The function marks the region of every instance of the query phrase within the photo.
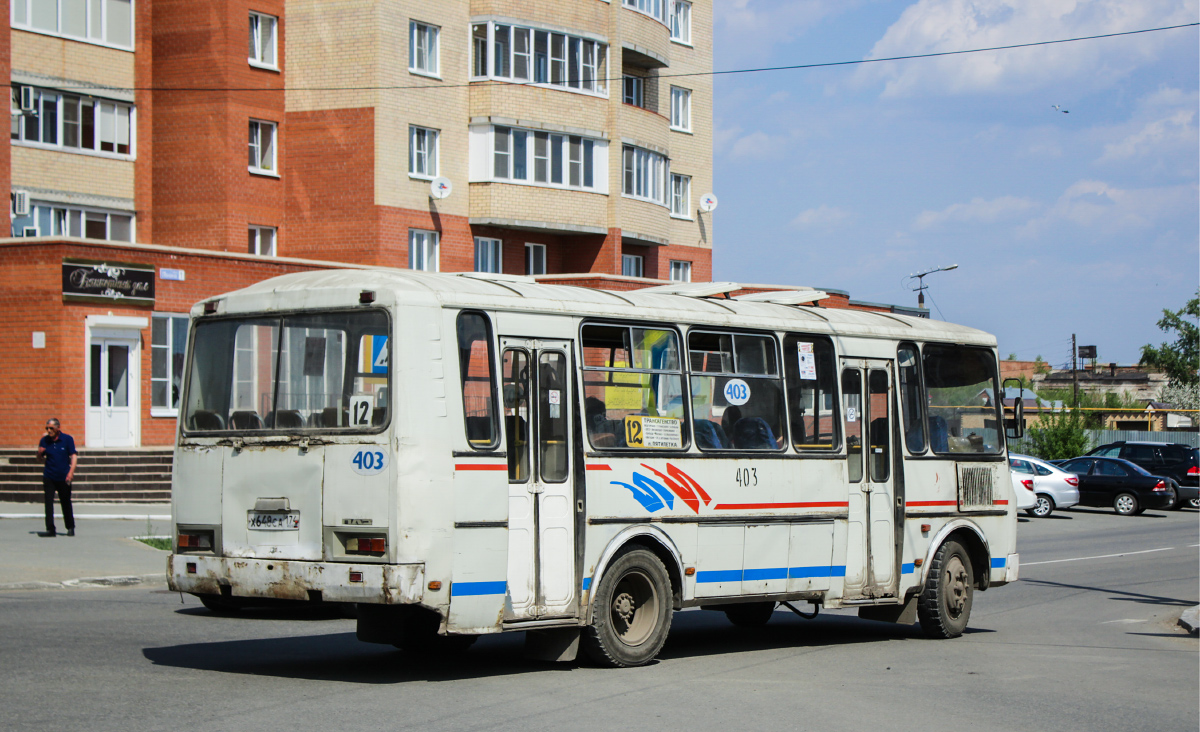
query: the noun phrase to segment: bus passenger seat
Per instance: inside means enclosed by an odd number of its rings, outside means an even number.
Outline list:
[[[235,429],[242,430],[260,430],[265,428],[263,421],[256,411],[249,410],[244,410],[240,411],[235,411],[231,414],[230,421],[231,426]]]
[[[196,410],[192,416],[192,429],[200,431],[212,431],[224,429],[224,420],[221,414],[208,410]]]
[[[694,429],[697,445],[703,449],[730,449],[729,440],[721,426],[707,419],[695,419],[694,424]]]
[[[278,410],[268,415],[267,421],[268,427],[272,427],[276,429],[300,429],[305,426],[303,418],[298,410]]]
[[[738,420],[734,426],[732,439],[733,447],[739,449],[748,449],[771,450],[776,449],[776,442],[772,431],[766,420],[760,417],[746,417]]]

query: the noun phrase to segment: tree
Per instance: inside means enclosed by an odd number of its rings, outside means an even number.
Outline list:
[[[1200,322],[1200,288],[1196,297],[1188,301],[1183,309],[1177,311],[1163,310],[1163,318],[1156,323],[1161,331],[1168,333],[1177,333],[1174,343],[1163,343],[1157,348],[1149,344],[1142,347],[1141,365],[1162,368],[1174,385],[1194,385],[1200,383]]]
[[[1042,355],[1038,354],[1035,359],[1034,369],[1036,373],[1046,373],[1050,371],[1050,367],[1045,361]]]
[[[1079,411],[1065,409],[1055,413],[1043,413],[1036,426],[1029,429],[1029,450],[1031,454],[1046,460],[1066,459],[1082,455],[1089,449],[1090,441],[1084,429],[1084,420]]]

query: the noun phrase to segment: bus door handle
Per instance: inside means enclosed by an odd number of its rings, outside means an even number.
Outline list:
[[[528,492],[531,494],[540,494],[544,492],[544,487],[538,482],[534,480],[530,480],[528,484]]]

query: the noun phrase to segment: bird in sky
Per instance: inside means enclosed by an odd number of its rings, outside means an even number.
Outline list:
[[[1065,114],[1069,113],[1069,110],[1063,109],[1062,109],[1060,105],[1051,105],[1054,110],[1061,112]]]

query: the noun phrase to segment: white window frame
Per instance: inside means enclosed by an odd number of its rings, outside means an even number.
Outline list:
[[[645,78],[634,75],[624,74],[622,81],[622,103],[641,108],[645,108]]]
[[[278,17],[250,10],[249,15],[249,40],[252,46],[248,48],[248,62],[250,66],[271,70],[279,70],[278,57]],[[269,37],[264,45],[263,33],[264,23],[269,31]]]
[[[437,231],[425,230],[409,228],[409,270],[436,272],[440,271],[439,266],[439,235]]]
[[[668,198],[668,187],[670,179],[668,158],[660,153],[631,145],[624,145],[622,157],[622,196],[644,201],[667,207],[669,203]]]
[[[137,241],[136,232],[136,216],[134,212],[78,206],[44,201],[30,200],[30,213],[26,216],[13,216],[11,220],[11,228],[13,236],[25,236],[25,229],[35,229],[35,236],[70,236],[86,238],[88,219],[96,222],[103,216],[105,229],[104,241],[128,242],[133,243]],[[128,219],[129,239],[112,239],[114,216]],[[49,230],[44,230],[40,222],[45,217],[49,222]],[[43,215],[43,210],[48,210],[47,214]]]
[[[409,37],[409,73],[440,79],[440,27],[419,21],[410,20]],[[423,65],[418,57],[418,52],[421,48],[420,38],[424,39],[425,61]]]
[[[692,262],[679,260],[670,260],[669,279],[673,282],[691,282],[692,270]]]
[[[473,23],[471,27],[471,53],[470,68],[472,81],[498,80],[603,97],[608,97],[607,79],[610,60],[608,44],[591,38],[529,25],[517,25],[490,20]],[[517,37],[526,38],[525,50],[521,50]],[[477,31],[483,31],[486,26],[486,43],[483,35],[476,35]],[[497,43],[498,37],[507,39]],[[481,60],[480,51],[486,51]]]
[[[151,392],[151,417],[178,417],[178,406],[171,406],[173,389],[178,388],[180,398],[183,390],[182,380],[179,384],[174,383],[173,372],[174,358],[177,354],[182,360],[186,347],[186,336],[189,323],[189,315],[185,313],[153,313],[152,322],[164,320],[166,343],[155,342],[155,331],[152,326],[151,341],[151,368],[150,372]],[[165,351],[166,377],[155,376],[153,367],[155,354]],[[154,405],[155,392],[154,385],[166,383],[168,405]],[[176,336],[182,328],[184,344],[184,350],[175,351]]]
[[[692,3],[685,0],[672,0],[670,19],[671,41],[688,46],[692,46],[691,35],[691,15]]]
[[[607,141],[584,136],[511,126],[493,125],[487,128],[488,160],[486,180],[497,182],[604,193],[607,181],[604,166],[607,153]],[[543,167],[545,171],[545,180],[538,180]],[[539,153],[544,149],[545,155]]]
[[[644,256],[639,255],[626,254],[622,253],[622,276],[644,277]]]
[[[438,130],[414,125],[410,125],[409,144],[409,177],[418,179],[429,180],[438,176],[440,134]]]
[[[278,134],[278,127],[276,123],[262,120],[250,119],[248,141],[249,149],[255,151],[253,162],[249,162],[248,167],[249,172],[255,174],[279,177],[277,169]],[[269,129],[271,138],[266,152],[270,155],[270,161],[264,160],[262,134],[263,129]],[[264,161],[268,165],[263,165]]]
[[[652,18],[669,27],[669,17],[671,0],[623,0],[623,5],[629,9]]]
[[[73,40],[133,52],[136,41],[136,26],[137,0],[129,0],[129,44],[120,44],[109,40],[109,29],[108,17],[110,6],[118,4],[121,0],[105,0],[85,3],[84,35],[73,34],[64,30],[64,15],[67,11],[63,8],[63,0],[48,0],[55,3],[55,30],[33,26],[32,12],[35,2],[47,0],[11,0],[10,7],[11,27],[30,32]],[[100,12],[98,18],[93,12],[98,8]]]
[[[692,220],[692,216],[690,200],[690,192],[691,176],[672,173],[671,178],[670,203],[670,213],[673,218]]]
[[[542,275],[547,273],[546,245],[535,243],[525,243],[525,274],[529,276]]]
[[[10,134],[12,144],[58,151],[123,160],[136,160],[136,110],[134,105],[109,99],[62,92],[52,89],[14,85],[11,92],[11,115]],[[27,115],[20,112],[20,96],[24,88],[32,88],[35,112]],[[84,147],[84,117],[90,107],[92,120],[92,147]],[[47,129],[44,122],[48,112],[55,117],[52,130],[54,142],[45,142]],[[77,145],[66,145],[68,127],[74,127]],[[30,126],[36,127],[38,140],[26,138]],[[74,121],[67,121],[68,108],[74,108]],[[118,152],[120,144],[126,145],[128,152]],[[111,144],[113,149],[108,151],[101,149],[104,144]]]
[[[273,257],[278,256],[278,240],[276,227],[249,225],[248,230],[248,254],[266,257]]]
[[[484,237],[474,237],[475,248],[474,255],[474,272],[501,273],[503,269],[503,244],[501,239]]]
[[[691,99],[692,91],[681,87],[671,86],[670,90],[671,106],[670,129],[676,131],[691,132]]]

